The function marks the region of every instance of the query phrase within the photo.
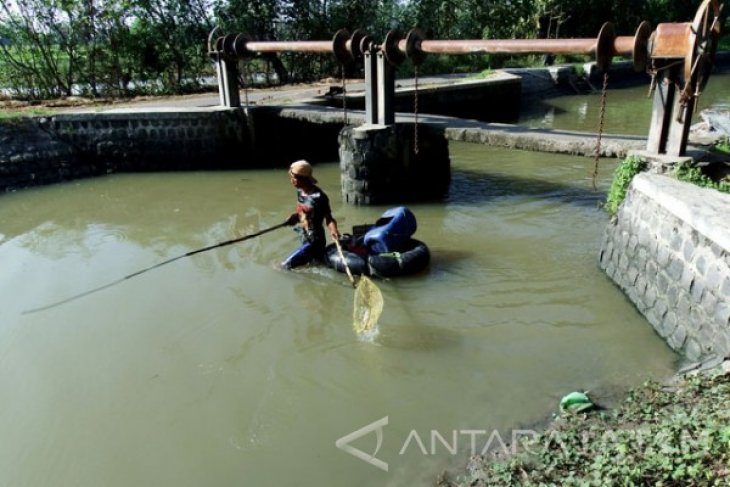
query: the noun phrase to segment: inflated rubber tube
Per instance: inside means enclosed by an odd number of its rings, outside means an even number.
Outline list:
[[[368,264],[362,256],[347,250],[346,246],[343,245],[343,255],[347,262],[348,267],[353,275],[369,275],[369,269]],[[335,245],[330,243],[326,248],[325,261],[327,266],[341,272],[346,272],[345,267]]]
[[[407,250],[400,252],[379,254],[369,256],[368,261],[368,265],[370,269],[370,273],[382,277],[389,277],[413,274],[425,268],[430,263],[430,253],[428,248],[424,243],[414,239],[410,239],[406,247]]]

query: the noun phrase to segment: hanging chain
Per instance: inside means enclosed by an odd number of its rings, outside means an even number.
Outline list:
[[[658,70],[655,65],[654,60],[651,61],[651,66],[647,68],[647,72],[651,77],[651,79],[648,93],[647,94],[647,98],[651,98],[654,94],[657,86],[657,80]]]
[[[419,154],[418,132],[418,66],[414,64],[414,79],[415,83],[414,98],[414,120],[415,118],[414,127],[414,153]]]
[[[243,66],[243,72],[241,78],[241,83],[244,90],[244,107],[247,112],[249,107],[248,90],[246,80],[248,74],[247,65],[244,61]]]
[[[347,106],[347,101],[346,97],[347,95],[346,84],[345,67],[344,62],[341,66],[342,88],[342,97],[343,111],[344,125],[348,125]]]
[[[595,150],[594,155],[594,164],[592,176],[592,187],[595,191],[597,189],[596,180],[598,173],[599,162],[601,150],[601,140],[604,127],[608,80],[608,74],[607,70],[604,74],[603,85],[601,94],[601,98],[599,116],[599,125]]]

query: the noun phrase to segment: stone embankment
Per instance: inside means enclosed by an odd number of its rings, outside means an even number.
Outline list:
[[[345,124],[342,110],[323,107],[298,107],[282,108],[262,107],[251,109],[247,118],[242,110],[214,108],[167,111],[126,111],[66,114],[0,123],[0,191],[115,172],[161,170],[244,168],[270,164],[279,165],[292,158],[308,157],[314,161],[329,161],[338,159],[337,133]],[[420,117],[419,124],[428,126],[430,133],[447,139],[511,148],[592,156],[596,143],[595,135],[576,132],[533,129],[504,124],[497,124],[429,115]],[[607,135],[602,138],[601,155],[607,157],[624,157],[629,151],[642,148],[646,141],[640,137]],[[361,124],[363,119],[362,113],[348,113],[348,124]],[[398,116],[398,123],[413,123],[413,116]],[[311,144],[311,140],[321,140],[322,144]],[[282,144],[282,136],[288,141]]]
[[[0,190],[9,190],[116,172],[199,169],[223,169],[232,167],[236,160],[235,155],[248,145],[248,139],[241,111],[214,109],[143,112],[134,111],[91,113],[70,113],[38,118],[14,119],[0,124]]]
[[[730,195],[679,181],[666,175],[643,173],[635,177],[615,220],[607,226],[600,252],[600,265],[672,348],[692,361],[705,360],[716,356],[723,357],[730,354],[730,218]]]

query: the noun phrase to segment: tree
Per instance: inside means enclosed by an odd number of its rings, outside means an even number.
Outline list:
[[[78,3],[69,1],[41,0],[16,0],[3,2],[0,18],[10,36],[11,44],[0,46],[0,54],[6,70],[6,82],[17,92],[29,97],[52,97],[72,94],[74,84],[80,68],[83,46],[82,39],[79,33],[83,30],[84,14]]]
[[[209,63],[206,50],[205,41],[214,24],[209,14],[211,6],[207,0],[132,0],[132,11],[136,19],[133,25],[133,34],[141,45],[140,62],[144,71],[161,82],[163,90],[167,92],[180,93],[199,85],[199,77]]]
[[[278,0],[218,0],[214,6],[214,10],[218,25],[224,33],[243,33],[256,40],[277,40],[279,35],[277,31],[277,25],[282,14],[283,3]],[[285,83],[289,81],[289,74],[280,57],[274,54],[264,56],[265,62],[270,63],[275,71],[280,82]]]

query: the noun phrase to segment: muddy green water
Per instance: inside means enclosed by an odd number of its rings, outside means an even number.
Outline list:
[[[553,98],[534,103],[524,108],[519,120],[519,124],[533,127],[596,132],[599,126],[600,104],[600,94],[588,94]],[[643,135],[648,135],[653,100],[648,94],[648,83],[626,88],[610,89],[607,95],[604,129],[606,133]],[[697,112],[693,117],[693,123],[701,121],[699,113],[702,109],[714,106],[730,106],[730,72],[711,75],[698,103]]]
[[[351,327],[353,291],[344,275],[320,267],[287,273],[276,266],[296,245],[295,233],[285,228],[247,242],[187,258],[70,303],[31,315],[21,313],[110,282],[162,260],[279,223],[295,206],[286,170],[119,175],[0,195],[0,297],[0,486],[157,486],[304,485],[397,486],[430,485],[440,470],[461,468],[471,450],[481,451],[493,430],[505,435],[549,418],[563,394],[575,390],[612,390],[671,374],[676,358],[597,266],[598,243],[607,216],[596,206],[602,201],[614,162],[604,162],[598,193],[589,188],[590,159],[453,144],[453,182],[445,202],[411,206],[420,223],[416,236],[429,244],[434,262],[423,275],[377,282],[386,299],[377,337],[360,340]],[[386,472],[335,447],[336,439],[387,416],[377,458],[389,465]],[[385,207],[361,208],[340,204],[338,165],[321,163],[315,170],[323,188],[330,193],[342,229],[375,220]],[[376,434],[370,433],[351,444],[368,453],[376,452]],[[431,443],[433,431],[448,440],[455,454],[438,441]],[[424,444],[406,442],[414,430]]]

